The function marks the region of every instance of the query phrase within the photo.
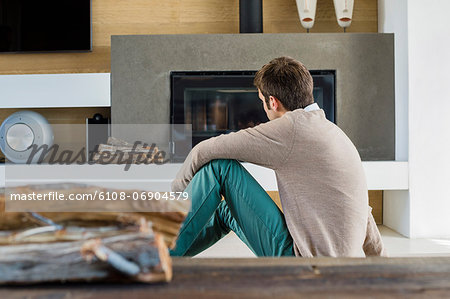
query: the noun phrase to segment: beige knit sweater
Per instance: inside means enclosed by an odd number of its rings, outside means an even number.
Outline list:
[[[200,143],[192,149],[172,185],[174,191],[183,191],[197,171],[206,163],[215,159],[233,159],[256,164],[275,170],[284,215],[289,231],[294,241],[294,249],[297,256],[307,257],[320,256],[345,257],[361,257],[372,255],[386,255],[383,244],[368,204],[368,193],[365,176],[360,157],[355,147],[346,135],[335,125],[327,120],[323,110],[307,111],[300,109],[285,113],[282,117],[249,129],[209,139]]]

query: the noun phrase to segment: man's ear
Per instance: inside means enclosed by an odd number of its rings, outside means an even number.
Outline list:
[[[280,107],[280,103],[281,104],[278,99],[272,96],[270,96],[269,99],[270,106],[271,110],[278,111]]]

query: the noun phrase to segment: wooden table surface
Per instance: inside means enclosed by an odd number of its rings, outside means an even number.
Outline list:
[[[435,257],[431,258],[383,258],[349,259],[318,258],[314,259],[291,258],[227,259],[200,259],[178,258],[173,260],[174,277],[172,283],[156,285],[105,283],[75,283],[0,287],[0,298],[76,298],[161,298],[200,298],[207,297],[220,298],[241,297],[258,298],[265,297],[280,298],[284,297],[331,298],[357,298],[364,297],[381,298],[394,297],[398,298],[427,297],[450,298],[450,257]]]

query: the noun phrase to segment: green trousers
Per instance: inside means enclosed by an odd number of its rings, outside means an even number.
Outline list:
[[[234,160],[214,160],[202,167],[195,175],[186,190],[189,194],[192,203],[191,210],[182,226],[174,249],[170,252],[172,256],[193,256],[208,248],[232,230],[257,256],[294,256],[293,242],[286,225],[283,214],[265,191],[240,163]],[[221,202],[221,194],[226,199]]]

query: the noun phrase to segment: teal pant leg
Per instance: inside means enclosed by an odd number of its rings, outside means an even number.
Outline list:
[[[230,232],[230,228],[226,224],[222,222],[222,218],[223,210],[222,206],[226,206],[225,201],[222,201],[214,213],[205,226],[200,232],[193,242],[184,254],[184,256],[193,256],[199,253],[208,248]],[[177,245],[176,249],[180,249],[178,248],[181,247],[182,237],[180,236],[177,241]]]
[[[233,217],[225,201],[221,201],[219,205],[214,214],[186,252],[183,256],[193,256],[199,253],[208,248],[230,232],[230,230],[234,231],[239,238],[256,254],[249,243],[242,230]]]
[[[292,239],[288,231],[283,214],[264,190],[239,162],[232,160],[214,160],[203,167],[197,172],[186,190],[190,195],[192,202],[191,211],[188,215],[180,231],[175,249],[171,251],[171,255],[178,256],[192,256],[209,247],[232,229],[242,239],[257,256],[294,256]],[[221,203],[221,193],[226,200]]]

